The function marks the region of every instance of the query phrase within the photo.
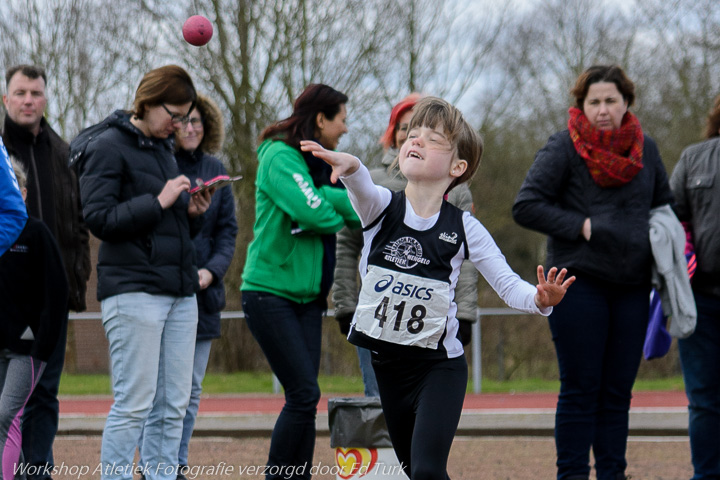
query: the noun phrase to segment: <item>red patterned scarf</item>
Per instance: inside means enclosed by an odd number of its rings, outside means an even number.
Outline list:
[[[584,160],[596,184],[602,187],[614,187],[623,185],[630,181],[644,167],[642,162],[644,139],[642,129],[637,117],[628,111],[624,116],[620,128],[611,130],[600,130],[593,127],[582,110],[571,106],[569,113],[568,127],[575,149]]]

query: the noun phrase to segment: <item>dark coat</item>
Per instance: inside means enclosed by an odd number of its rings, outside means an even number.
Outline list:
[[[47,226],[39,220],[30,216],[24,229],[15,243],[0,259],[0,308],[2,308],[2,321],[0,321],[0,351],[5,348],[22,355],[30,355],[46,363],[59,341],[61,331],[67,320],[68,287],[60,253],[52,234]]]
[[[720,137],[714,137],[700,143],[689,146],[683,151],[672,175],[670,182],[676,201],[675,210],[679,219],[690,223],[693,243],[697,257],[697,268],[692,283],[693,289],[720,299]]]
[[[129,113],[118,110],[103,122],[106,128],[91,127],[82,132],[71,144],[71,158],[80,175],[80,189],[85,219],[92,233],[102,240],[98,256],[98,301],[119,294],[133,292],[179,296],[190,296],[198,290],[198,278],[192,236],[199,231],[202,221],[201,217],[191,220],[188,215],[189,194],[183,192],[173,206],[163,211],[157,198],[167,181],[180,175],[173,153],[173,141],[147,137],[131,123]]]
[[[582,272],[613,283],[633,285],[650,284],[652,256],[649,238],[649,213],[652,208],[673,202],[668,179],[655,142],[648,136],[644,136],[643,162],[644,166],[630,182],[618,187],[602,188],[593,181],[585,162],[575,150],[569,132],[565,130],[551,136],[546,145],[538,152],[519,192],[512,210],[515,221],[521,225],[548,234],[547,266],[567,267],[573,274]],[[591,219],[591,237],[589,242],[582,237],[581,231],[585,218]]]
[[[80,312],[86,310],[86,284],[91,272],[88,229],[83,219],[77,178],[75,172],[68,168],[69,145],[42,118],[41,131],[36,139],[33,133],[19,126],[6,115],[3,133],[3,139],[9,154],[17,158],[28,171],[28,214],[43,221],[50,229],[56,240],[61,253],[69,286],[68,309]]]
[[[219,337],[221,328],[220,319],[220,312],[225,306],[225,287],[223,278],[232,260],[235,249],[235,241],[238,229],[235,214],[234,198],[231,185],[227,185],[215,192],[208,210],[203,215],[203,225],[201,231],[193,239],[197,257],[197,266],[208,270],[213,274],[214,280],[210,286],[198,292],[198,318],[197,340],[206,340]],[[183,151],[176,152],[176,156],[180,172],[188,177],[193,184],[197,177],[208,180],[220,175],[227,175],[226,169],[217,158],[197,150],[193,154]]]

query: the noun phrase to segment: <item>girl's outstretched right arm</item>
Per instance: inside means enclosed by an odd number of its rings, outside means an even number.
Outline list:
[[[390,202],[392,194],[388,189],[374,184],[366,168],[357,157],[346,153],[327,150],[317,143],[312,141],[301,141],[301,150],[311,152],[332,166],[333,170],[331,181],[335,182],[341,178],[348,191],[348,196],[363,226],[370,224],[381,214]]]

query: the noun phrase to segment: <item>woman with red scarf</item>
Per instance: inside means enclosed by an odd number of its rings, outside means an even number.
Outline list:
[[[556,414],[555,435],[557,454],[558,479],[589,479],[589,452],[592,447],[598,480],[624,479],[627,463],[625,459],[631,391],[640,364],[648,317],[652,256],[649,238],[649,215],[652,208],[673,202],[667,176],[655,142],[644,134],[637,118],[628,109],[634,101],[634,86],[619,66],[592,66],[579,76],[571,92],[576,104],[569,109],[568,129],[554,134],[537,154],[513,206],[513,216],[519,224],[548,235],[547,264],[564,265],[578,279],[549,317],[550,328],[558,357],[561,385]]]

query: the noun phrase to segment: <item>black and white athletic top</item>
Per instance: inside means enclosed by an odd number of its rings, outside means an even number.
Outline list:
[[[539,309],[534,302],[536,287],[522,280],[510,267],[489,233],[469,212],[465,212],[444,201],[439,213],[429,218],[422,218],[416,214],[403,192],[394,193],[383,187],[374,185],[366,168],[361,165],[358,171],[341,179],[348,189],[351,202],[362,222],[364,233],[364,243],[359,268],[363,284],[348,338],[351,343],[384,354],[431,358],[454,358],[463,354],[463,347],[457,336],[458,325],[454,292],[463,259],[469,258],[492,287],[509,306],[525,312],[549,315],[553,308]]]

